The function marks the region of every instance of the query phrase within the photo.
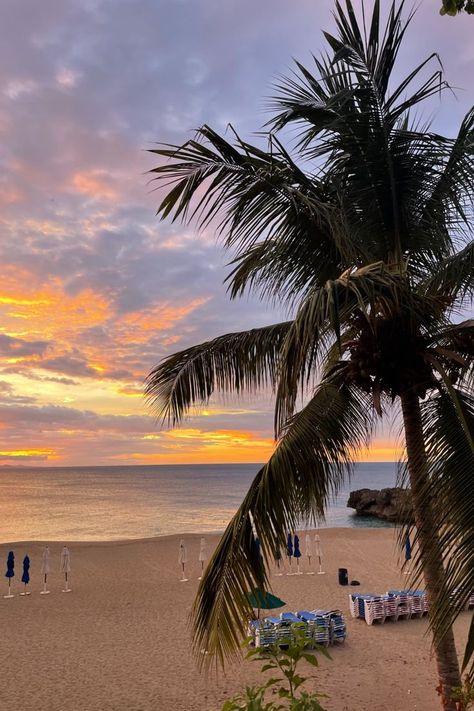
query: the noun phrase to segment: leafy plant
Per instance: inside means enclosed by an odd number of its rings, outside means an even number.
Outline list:
[[[239,694],[224,704],[221,711],[325,711],[319,703],[319,699],[325,698],[325,694],[311,693],[299,689],[310,677],[303,677],[297,667],[303,660],[315,667],[320,666],[315,652],[309,652],[309,646],[314,647],[314,643],[310,642],[305,635],[304,629],[297,624],[293,624],[289,630],[288,639],[264,648],[259,647],[250,649],[247,654],[247,659],[263,663],[261,669],[262,673],[269,671],[280,674],[271,678],[264,684],[260,686],[246,687],[245,691]],[[268,691],[278,696],[279,702],[268,701],[264,698]],[[331,658],[326,648],[318,645],[316,649],[329,659]],[[251,639],[247,639],[246,645],[250,647]]]
[[[474,709],[474,685],[469,676],[466,676],[463,681],[463,685],[455,689],[452,697],[456,704],[457,711],[469,711]]]

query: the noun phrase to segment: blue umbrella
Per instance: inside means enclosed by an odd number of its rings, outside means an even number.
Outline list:
[[[14,555],[13,551],[9,551],[7,559],[7,570],[4,576],[8,578],[8,593],[7,598],[14,597],[11,593],[11,578],[14,577]]]
[[[288,533],[287,540],[287,554],[289,562],[290,570],[291,572],[291,558],[293,555],[293,541],[291,533]],[[292,573],[290,572],[286,574],[288,575],[292,575]]]
[[[20,593],[24,595],[29,594],[26,590],[26,586],[29,584],[30,580],[29,570],[30,566],[30,560],[28,556],[29,555],[26,555],[23,560],[23,573],[22,575],[21,582],[25,584],[25,593]]]
[[[297,574],[301,574],[300,570],[299,569],[299,558],[302,556],[301,551],[299,545],[299,539],[298,535],[295,534],[294,539],[294,551],[293,556],[296,558],[297,562]]]
[[[409,534],[407,533],[406,537],[405,546],[405,561],[411,560],[412,556],[412,552]]]

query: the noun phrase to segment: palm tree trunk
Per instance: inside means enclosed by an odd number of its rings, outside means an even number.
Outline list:
[[[426,492],[426,484],[428,473],[428,468],[424,442],[420,406],[418,396],[411,392],[404,392],[401,397],[401,401],[405,434],[408,466],[415,519],[427,593],[431,604],[435,603],[440,593],[444,574],[444,568],[433,510],[430,499]],[[435,642],[435,650],[439,682],[438,690],[441,696],[443,710],[456,711],[456,704],[451,700],[453,688],[461,686],[461,679],[452,626],[440,640]]]

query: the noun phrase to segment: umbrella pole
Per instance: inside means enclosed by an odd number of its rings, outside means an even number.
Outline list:
[[[318,556],[319,562],[319,568],[318,575],[325,574],[325,573],[322,569],[322,561],[321,556]]]
[[[39,593],[43,595],[48,594],[51,592],[48,590],[47,589],[47,574],[44,574],[44,583],[43,590]]]
[[[71,591],[68,584],[68,573],[69,572],[65,571],[65,587],[62,591],[62,592],[67,593]]]
[[[198,580],[201,580],[203,576],[203,572],[204,564],[202,560],[201,563],[201,574],[198,578]]]
[[[307,575],[314,575],[314,571],[311,570],[311,556],[308,556],[308,560],[309,572],[308,570]]]
[[[182,562],[182,576],[180,580],[181,582],[185,582],[189,579],[185,578],[185,564],[186,563]]]
[[[3,596],[6,599],[13,598],[14,596],[15,595],[11,594],[11,579],[9,576],[8,581],[8,594]]]

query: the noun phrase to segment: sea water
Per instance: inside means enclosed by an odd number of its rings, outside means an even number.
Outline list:
[[[0,470],[0,542],[32,540],[85,541],[139,538],[189,532],[221,532],[240,504],[260,464],[214,464],[210,465],[186,465],[89,467],[19,468],[7,467]],[[346,505],[350,490],[364,488],[379,489],[396,485],[396,465],[392,463],[365,463],[356,465],[352,480],[346,483],[328,508],[325,525],[329,527],[374,526],[387,525],[375,519],[356,517]]]

